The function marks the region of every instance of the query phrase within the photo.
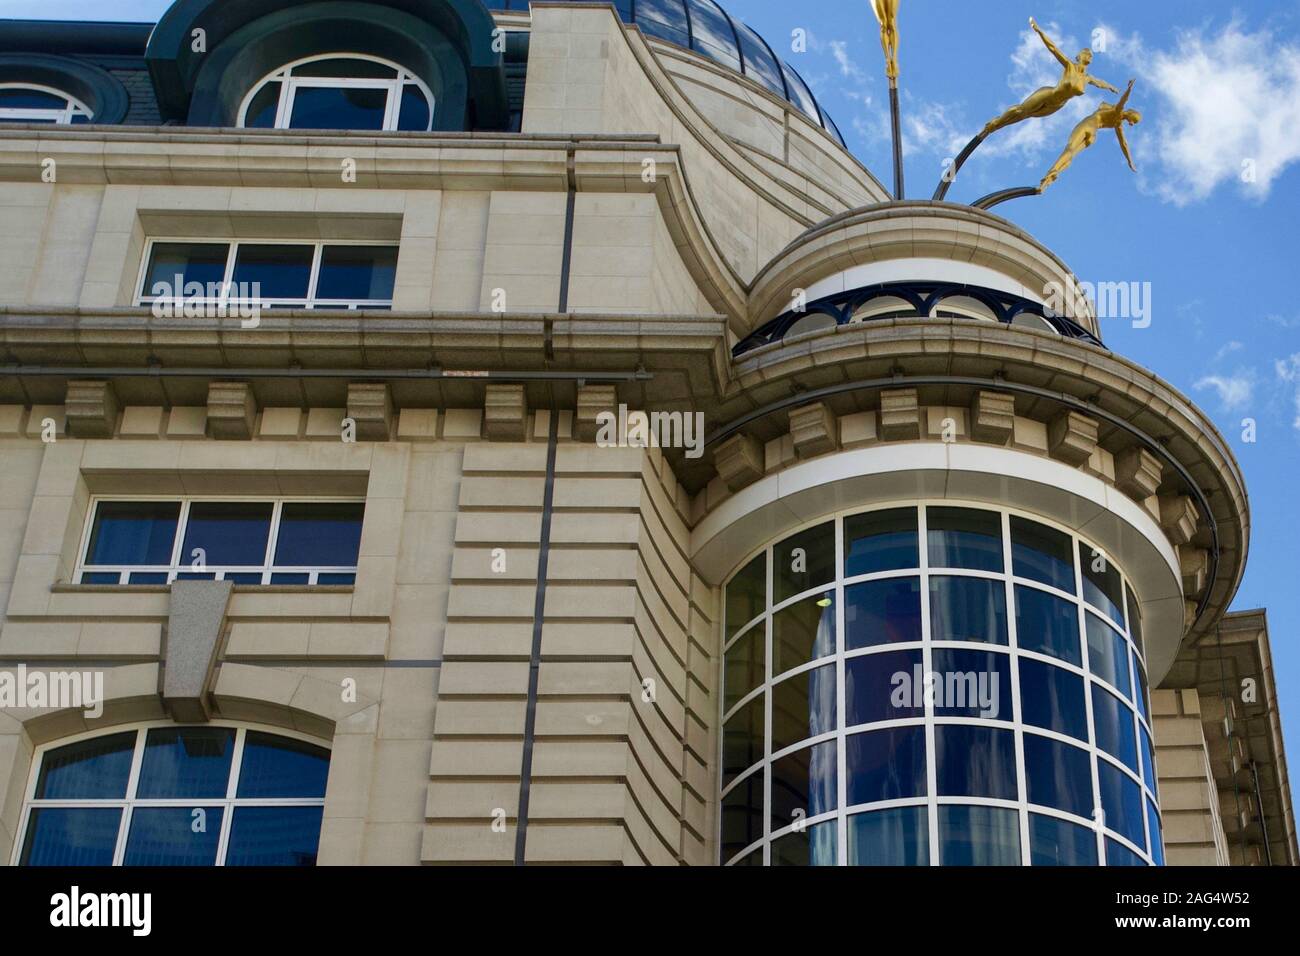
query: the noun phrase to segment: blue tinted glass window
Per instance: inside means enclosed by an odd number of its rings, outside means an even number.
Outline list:
[[[359,87],[297,86],[294,91],[289,127],[293,129],[334,130],[363,130],[378,131],[383,129],[389,90]]]
[[[746,75],[763,85],[777,96],[785,97],[785,88],[779,65],[761,38],[753,30],[743,23],[733,18],[734,27],[739,37],[744,58],[744,71]]]
[[[1105,814],[1105,825],[1110,829],[1129,839],[1136,845],[1145,846],[1143,799],[1138,785],[1119,770],[1103,760],[1098,760],[1098,777],[1102,807]]]
[[[11,109],[38,109],[65,110],[68,106],[68,101],[66,97],[40,90],[28,88],[2,88],[0,92],[0,108]]]
[[[1140,653],[1145,657],[1145,651],[1141,613],[1136,595],[1131,587],[1126,587],[1127,615],[1129,633]]]
[[[129,583],[134,585],[144,584],[149,585],[166,584],[168,576],[166,572],[136,572],[129,575]]]
[[[1027,799],[1031,803],[1065,811],[1087,819],[1093,819],[1094,801],[1092,783],[1091,759],[1087,751],[1049,738],[1027,733],[1023,739],[1027,789]]]
[[[1013,731],[967,725],[940,725],[935,728],[935,737],[938,796],[1002,798],[1013,800],[1018,796],[1014,735]]]
[[[234,747],[235,731],[230,728],[157,728],[149,731],[146,738],[145,751],[137,788],[137,796],[143,798],[200,798],[225,797]]]
[[[1058,667],[1023,658],[1019,661],[1022,719],[1026,724],[1059,732],[1084,741],[1088,739],[1084,684],[1082,678]]]
[[[122,809],[116,808],[65,808],[41,807],[31,809],[21,861],[24,866],[111,866],[116,845]]]
[[[802,740],[834,730],[836,726],[836,688],[834,664],[799,673],[776,684],[772,690],[772,752],[777,752]]]
[[[951,568],[1000,572],[1004,569],[1001,530],[1001,515],[995,512],[943,507],[927,508],[929,561],[931,568]]]
[[[221,807],[137,807],[133,810],[123,865],[132,866],[210,866],[216,863],[223,811]]]
[[[771,774],[771,827],[774,832],[791,825],[800,819],[812,818],[835,809],[837,805],[837,755],[834,741],[828,741],[794,752],[773,762]]]
[[[315,295],[316,300],[375,300],[392,301],[398,250],[396,246],[325,246],[322,251],[322,257]]]
[[[282,82],[268,82],[256,93],[250,102],[246,111],[244,124],[245,128],[263,128],[270,129],[275,127],[282,87]]]
[[[1149,830],[1150,834],[1150,850],[1155,866],[1165,866],[1165,858],[1163,846],[1162,829],[1158,813],[1155,806],[1151,801],[1147,799],[1146,804]]]
[[[1069,536],[1050,527],[1016,516],[1010,516],[1013,570],[1015,575],[1049,585],[1071,594],[1076,594],[1072,541]]]
[[[132,731],[79,742],[47,751],[43,757],[35,793],[35,799],[60,799],[121,798],[125,796],[137,734]]]
[[[929,864],[929,837],[926,807],[900,807],[855,815],[848,819],[848,864],[855,866],[925,866]]]
[[[690,10],[690,24],[692,36],[692,48],[721,64],[735,70],[740,70],[740,60],[734,34],[726,17],[712,0],[687,0]]]
[[[1031,866],[1098,866],[1096,836],[1094,831],[1080,825],[1056,818],[1038,814],[1029,814]]]
[[[822,116],[824,127],[831,135],[834,140],[841,146],[846,146],[845,140],[837,125],[829,113],[823,111]]]
[[[684,0],[636,0],[635,21],[645,33],[677,44],[686,48],[690,48],[687,17],[684,6]]]
[[[748,703],[726,721],[723,730],[723,753],[722,782],[724,786],[762,758],[764,751],[764,717],[765,695],[759,695]]]
[[[1108,682],[1122,692],[1126,697],[1131,696],[1127,643],[1122,636],[1093,614],[1085,614],[1090,669],[1093,674]]]
[[[398,130],[422,132],[428,131],[430,123],[429,103],[423,92],[416,86],[410,83],[403,85],[399,110]]]
[[[807,116],[816,124],[820,124],[820,114],[816,101],[808,88],[796,70],[786,63],[782,62],[782,70],[787,82],[790,98],[796,107]]]
[[[1145,669],[1135,656],[1133,662],[1134,676],[1137,692],[1133,695],[1140,715],[1145,718],[1150,719],[1147,679]]]
[[[88,585],[115,585],[120,583],[120,574],[116,571],[112,572],[87,572],[82,574],[80,583]],[[166,574],[162,575],[165,584]]]
[[[245,807],[235,808],[226,860],[227,866],[315,866],[323,811],[322,807]]]
[[[204,564],[218,566],[261,566],[265,561],[273,509],[270,502],[195,502],[190,505],[180,563],[187,564],[196,559],[195,550],[202,549]]]
[[[237,794],[240,798],[281,798],[296,797],[305,798],[324,797],[329,763],[329,753],[324,749],[302,741],[249,730],[246,736]]]
[[[846,518],[844,522],[845,562],[845,575],[849,577],[892,570],[905,570],[919,567],[918,514],[914,507],[870,512]]]
[[[180,507],[179,502],[156,502],[102,501],[97,504],[93,528],[87,550],[86,565],[170,565]]]
[[[207,296],[209,284],[219,286],[224,280],[229,248],[228,243],[155,243],[152,248],[149,266],[143,287],[143,295],[175,297],[191,295],[184,288],[191,283],[200,283],[203,287],[202,296]],[[177,276],[182,280],[178,288]]]
[[[233,277],[234,283],[241,288],[248,283],[248,295],[265,299],[306,299],[315,252],[314,247],[307,245],[282,245],[253,243],[240,245],[237,251]],[[253,282],[258,284],[254,292]]]
[[[355,567],[357,562],[364,509],[364,503],[300,503],[284,503],[277,538],[275,565],[281,567]]]
[[[922,636],[920,578],[907,577],[877,580],[845,587],[845,616],[846,648],[852,650],[892,643],[921,642]]]
[[[848,726],[913,717],[925,716],[922,680],[922,651],[909,651],[893,651],[853,658],[845,662],[845,695]]]
[[[1093,714],[1096,731],[1096,743],[1104,751],[1119,759],[1136,772],[1139,768],[1137,746],[1134,730],[1133,712],[1113,695],[1094,684],[1092,688]]]
[[[724,863],[763,836],[763,799],[764,776],[761,771],[738,783],[721,801],[721,858]]]
[[[310,581],[309,575],[305,573],[278,573],[272,575],[270,581],[271,585],[308,585]]]
[[[819,587],[832,581],[835,574],[835,522],[828,522],[794,535],[775,546],[773,550],[774,572],[774,603],[778,604],[813,587]]]
[[[809,597],[774,614],[772,620],[772,641],[773,673],[778,674],[835,652],[835,609],[831,590],[823,596]]]
[[[803,832],[792,832],[773,842],[771,849],[771,866],[834,866],[837,862],[837,825],[834,820],[807,827]]]
[[[932,651],[932,663],[935,674],[936,701],[935,712],[937,716],[954,717],[961,716],[1010,721],[1014,719],[1011,698],[1010,655],[988,651],[936,648]]]
[[[318,585],[325,586],[348,586],[355,585],[356,575],[347,573],[319,573],[317,579]]]
[[[1020,839],[1017,811],[1002,808],[970,806],[940,806],[938,810],[940,863],[944,866],[1018,866],[1021,862]]]
[[[1158,797],[1158,784],[1154,766],[1154,755],[1151,738],[1146,728],[1139,725],[1139,731],[1142,747],[1141,755],[1142,763],[1142,775],[1145,782]]]
[[[931,639],[935,641],[968,641],[1001,644],[1008,644],[1005,586],[1001,581],[991,581],[978,578],[935,576],[930,578]]]
[[[726,651],[724,657],[724,711],[728,711],[743,698],[762,684],[764,679],[765,665],[766,629],[761,625],[756,625],[733,643]]]
[[[1078,666],[1082,664],[1080,647],[1077,605],[1038,589],[1017,585],[1015,591],[1018,646],[1022,649],[1053,656]]]
[[[847,798],[849,805],[924,796],[927,792],[926,777],[925,734],[923,726],[907,726],[879,730],[849,736],[846,741],[847,773]]]
[[[725,601],[725,616],[726,622],[725,637],[729,639],[766,609],[766,589],[767,585],[766,554],[760,554],[735,575],[727,586]]]
[[[1124,627],[1123,596],[1123,587],[1120,574],[1101,550],[1080,542],[1079,555],[1083,573],[1084,598],[1091,605],[1101,610],[1120,627]]]
[[[1118,842],[1108,838],[1106,842],[1106,866],[1143,867],[1148,864],[1139,856]]]

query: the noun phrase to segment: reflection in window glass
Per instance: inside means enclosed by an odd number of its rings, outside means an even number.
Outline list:
[[[773,842],[771,850],[771,866],[835,866],[837,861],[837,826],[834,820],[807,827],[803,832],[791,832]]]
[[[1129,634],[1142,657],[1145,658],[1145,652],[1141,613],[1138,601],[1131,586],[1127,586],[1125,590],[1127,603]]]
[[[120,798],[126,795],[129,773],[136,741],[136,733],[132,731],[77,742],[47,752],[43,759],[34,798],[53,800],[95,798]]]
[[[824,596],[811,597],[787,607],[773,615],[773,673],[779,674],[798,666],[835,653],[835,610],[831,591]]]
[[[846,647],[850,650],[871,647],[891,643],[918,642],[922,641],[922,627],[919,577],[880,579],[845,587],[845,617]]]
[[[835,578],[835,523],[829,522],[801,532],[776,545],[773,550],[774,570],[774,603],[778,604],[811,588],[825,585]]]
[[[1154,765],[1154,753],[1151,738],[1146,728],[1140,725],[1139,730],[1142,747],[1141,755],[1142,763],[1142,774],[1144,782],[1158,796],[1158,785]]]
[[[905,570],[919,567],[918,529],[918,513],[914,507],[870,512],[844,518],[845,572],[846,577],[895,570]]]
[[[1003,568],[1003,554],[1001,532],[1001,517],[999,513],[957,508],[933,507],[927,510],[929,560],[931,568],[952,568],[1001,572]]]
[[[147,734],[144,756],[136,794],[141,798],[225,798],[235,740],[234,728],[167,727],[150,730]]]
[[[926,807],[901,807],[870,812],[849,817],[847,824],[849,866],[924,866],[929,864],[929,839]]]
[[[1115,840],[1106,838],[1106,866],[1132,867],[1143,867],[1147,865],[1139,856]]]
[[[765,667],[765,628],[759,623],[741,637],[725,652],[724,699],[724,711],[728,711],[744,697],[763,683]]]
[[[722,777],[724,786],[760,760],[764,752],[764,711],[765,695],[760,695],[743,707],[723,725],[723,760]]]
[[[210,866],[216,863],[224,807],[193,808],[187,807],[141,807],[133,810],[124,860],[125,866]],[[203,826],[195,829],[194,809],[202,809]]]
[[[970,725],[940,725],[935,728],[937,791],[939,796],[996,798],[1015,800],[1018,796],[1014,735],[1013,731]]]
[[[1156,866],[1165,866],[1165,860],[1161,824],[1158,812],[1153,802],[1147,799],[1146,804],[1148,823],[1150,834],[1150,848],[1153,861]]]
[[[113,861],[122,810],[118,808],[70,808],[42,807],[31,810],[25,836],[21,864],[33,866],[109,866]]]
[[[1023,658],[1019,661],[1022,720],[1025,724],[1054,731],[1087,741],[1088,735],[1084,685],[1082,678],[1061,668],[1033,660]]]
[[[835,730],[836,707],[835,666],[829,665],[797,674],[775,685],[772,691],[772,753],[812,737]]]
[[[1136,772],[1139,770],[1137,744],[1134,733],[1134,724],[1132,711],[1121,703],[1117,698],[1095,683],[1092,688],[1094,722],[1096,730],[1096,744],[1104,751],[1119,759]]]
[[[935,641],[968,641],[1001,644],[1008,644],[1005,587],[1001,581],[992,581],[979,578],[936,576],[930,579],[931,639]]]
[[[848,726],[914,717],[923,717],[925,713],[922,680],[922,652],[917,650],[887,652],[852,658],[845,662],[845,696]]]
[[[1020,649],[1053,656],[1079,667],[1082,663],[1080,647],[1077,605],[1043,591],[1017,584],[1015,589],[1017,640]]]
[[[1127,643],[1122,636],[1097,617],[1089,613],[1085,615],[1090,669],[1093,674],[1117,688],[1126,697],[1131,697]]]
[[[393,246],[328,245],[323,248],[315,296],[316,301],[327,300],[358,301],[374,300],[385,302],[392,301],[398,248]]]
[[[193,283],[201,284],[205,296],[210,285],[219,285],[225,278],[229,247],[228,243],[155,243],[152,247],[148,268],[143,285],[144,296],[190,297],[185,287]]]
[[[941,866],[1018,866],[1021,862],[1020,839],[1017,812],[1009,809],[979,806],[939,806],[939,852]]]
[[[852,735],[846,738],[847,800],[850,806],[882,801],[927,796],[925,744],[925,730],[923,726],[906,726],[885,729]]]
[[[1012,547],[1013,573],[1017,576],[1040,582],[1071,594],[1076,592],[1071,539],[1068,535],[1047,526],[1013,515],[1010,519]]]
[[[247,735],[242,759],[237,794],[241,798],[324,798],[330,753],[324,749],[306,742],[250,730]]]
[[[170,565],[180,510],[180,502],[100,501],[96,507],[94,523],[87,551],[86,565]]]
[[[990,651],[936,648],[932,652],[932,668],[938,677],[935,714],[941,717],[974,717],[986,719],[1010,721],[1014,719],[1011,698],[1012,686],[1009,655]]]
[[[284,245],[253,243],[244,243],[239,246],[232,280],[238,285],[258,283],[263,299],[307,299],[315,251],[315,247],[310,245]]]
[[[1126,775],[1105,760],[1098,760],[1098,778],[1102,808],[1105,814],[1105,826],[1125,837],[1138,846],[1145,846],[1143,799],[1138,785]]]
[[[225,861],[227,866],[315,866],[324,807],[316,806],[282,807],[277,806],[241,806],[234,810],[229,846]]]
[[[766,604],[766,555],[761,553],[736,574],[726,588],[726,640],[730,638],[742,628],[765,610]]]
[[[1089,604],[1101,610],[1120,627],[1124,627],[1123,596],[1123,586],[1120,574],[1103,551],[1080,542],[1079,553],[1083,574],[1084,598]]]
[[[1028,802],[1033,804],[1059,809],[1087,819],[1093,819],[1094,801],[1092,783],[1091,759],[1087,751],[1041,735],[1026,733],[1023,738]]]
[[[762,817],[764,774],[760,771],[741,782],[721,800],[721,854],[724,861],[745,849],[763,836],[763,822]]]
[[[1031,813],[1029,817],[1031,866],[1097,866],[1096,832],[1083,826],[1045,815]]]
[[[277,536],[275,565],[279,567],[356,567],[364,510],[364,502],[340,502],[332,503],[297,502],[284,504]]]
[[[810,819],[835,809],[837,805],[837,758],[835,741],[828,741],[793,752],[772,762],[771,799],[771,828],[773,832],[791,825],[801,819]]]
[[[264,566],[274,506],[269,502],[193,502],[190,507],[181,557],[182,564],[197,560],[196,549],[202,549],[203,565],[220,566]]]

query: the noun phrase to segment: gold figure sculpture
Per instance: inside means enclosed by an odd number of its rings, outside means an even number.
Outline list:
[[[881,32],[881,41],[887,63],[886,74],[892,86],[896,84],[899,75],[898,64],[899,33],[897,23],[899,0],[871,0],[873,10],[880,24]]]
[[[986,137],[996,131],[1028,119],[1047,117],[1059,111],[1070,99],[1084,94],[1089,85],[1118,94],[1119,90],[1110,84],[1087,73],[1093,58],[1092,50],[1086,48],[1080,52],[1076,60],[1068,59],[1031,17],[1029,23],[1054,57],[1060,62],[1064,69],[1061,81],[1054,87],[1041,87],[1022,102],[985,126],[981,135]]]
[[[1132,79],[1119,102],[1115,104],[1104,103],[1075,127],[1071,134],[1067,147],[1041,182],[1039,190],[1044,190],[1058,179],[1080,153],[1095,143],[1102,129],[1115,129],[1120,147],[1131,169],[1137,172],[1122,125],[1126,122],[1134,126],[1142,121],[1142,116],[1140,112],[1126,108],[1134,86]]]

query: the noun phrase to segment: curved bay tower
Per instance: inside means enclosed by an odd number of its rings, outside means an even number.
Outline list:
[[[1003,217],[963,204],[900,200],[854,158],[794,65],[712,0],[565,3],[463,0],[178,0],[156,24],[0,22],[0,809],[0,861],[25,864],[1294,864],[1296,838],[1264,613],[1226,614],[1244,570],[1250,525],[1246,488],[1230,448],[1203,412],[1154,373],[1109,350],[1091,310],[1063,310],[1054,294],[1077,287],[1069,265]]]

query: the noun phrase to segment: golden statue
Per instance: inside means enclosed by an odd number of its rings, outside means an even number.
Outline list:
[[[1062,79],[1055,87],[1040,88],[1019,104],[985,126],[980,136],[986,137],[996,131],[1028,119],[1047,117],[1059,111],[1070,99],[1084,94],[1089,85],[1118,94],[1119,90],[1108,83],[1088,74],[1087,70],[1093,59],[1092,49],[1083,49],[1074,62],[1067,58],[1031,17],[1029,22],[1034,31],[1038,34],[1048,49],[1064,68]]]
[[[897,23],[899,0],[871,0],[872,6],[881,28],[881,41],[887,62],[887,76],[892,86],[896,84],[899,75],[898,64],[899,33]]]
[[[1131,169],[1137,171],[1130,152],[1123,127],[1124,122],[1135,125],[1141,122],[1142,118],[1140,111],[1125,109],[1135,83],[1131,80],[1118,104],[1103,103],[1097,110],[1078,124],[1072,132],[1067,147],[1043,179],[1039,188],[1040,192],[1055,182],[1062,172],[1069,167],[1077,155],[1094,144],[1100,131],[1104,129],[1115,129],[1120,147]]]

